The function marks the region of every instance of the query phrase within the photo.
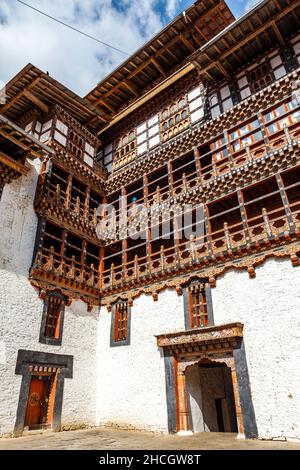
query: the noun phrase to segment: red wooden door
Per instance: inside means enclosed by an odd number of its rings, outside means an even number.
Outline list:
[[[26,413],[25,422],[25,426],[37,425],[42,423],[42,416],[44,407],[44,403],[46,392],[46,388],[47,382],[34,377],[31,381]]]

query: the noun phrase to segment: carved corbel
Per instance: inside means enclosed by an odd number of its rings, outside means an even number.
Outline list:
[[[291,254],[290,256],[291,262],[293,267],[298,267],[300,265],[299,258],[296,254]]]
[[[39,297],[41,300],[45,300],[47,293],[48,292],[44,289],[41,289],[39,293]]]
[[[247,270],[249,275],[250,280],[251,279],[256,277],[256,274],[255,269],[253,265],[249,265],[251,266],[248,266]]]
[[[182,287],[178,287],[180,286],[176,287],[176,291],[178,296],[184,295],[183,294],[183,292]]]

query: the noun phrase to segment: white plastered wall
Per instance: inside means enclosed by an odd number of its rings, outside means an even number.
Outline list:
[[[97,407],[97,423],[102,424],[113,424],[124,428],[129,427],[167,432],[167,414],[164,358],[161,351],[157,348],[155,335],[184,329],[183,297],[178,295],[174,290],[167,290],[159,294],[158,299],[155,303],[152,297],[144,294],[135,300],[131,309],[131,343],[127,346],[110,347],[111,313],[107,312],[107,308],[102,308],[99,319],[98,346]]]
[[[5,186],[0,203],[0,435],[12,433],[14,428],[21,384],[21,376],[15,374],[17,355],[19,349],[70,355],[74,356],[73,379],[65,379],[62,415],[62,426],[94,425],[96,412],[96,351],[98,311],[94,308],[92,313],[88,313],[86,304],[80,301],[73,302],[70,307],[66,307],[62,342],[62,346],[50,346],[39,343],[39,337],[43,306],[36,289],[32,287],[28,279],[29,270],[32,260],[37,224],[37,218],[34,211],[33,203],[40,164],[39,160],[32,163],[27,163],[30,167],[30,173]]]
[[[300,438],[300,295],[300,267],[293,268],[289,260],[272,259],[256,269],[256,275],[255,279],[249,279],[247,272],[230,271],[217,280],[217,286],[212,291],[215,324],[221,324],[238,321],[244,323],[244,338],[252,396],[258,431],[260,438]]]

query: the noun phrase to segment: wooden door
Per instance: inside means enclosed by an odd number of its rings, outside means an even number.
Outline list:
[[[47,382],[41,378],[41,380],[37,377],[33,377],[31,381],[29,394],[28,399],[26,415],[25,420],[25,426],[32,426],[42,424],[43,412],[45,404]]]

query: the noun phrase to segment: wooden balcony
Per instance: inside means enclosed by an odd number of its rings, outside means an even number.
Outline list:
[[[83,235],[88,240],[99,245],[103,245],[96,235],[96,229],[98,221],[97,213],[97,209],[89,209],[87,201],[82,202],[80,198],[71,196],[71,192],[67,189],[67,191],[63,191],[59,184],[55,185],[49,183],[45,189],[45,193],[37,202],[36,207],[39,214],[78,235]]]
[[[42,288],[52,286],[59,288],[62,292],[66,292],[67,296],[84,300],[91,305],[99,305],[100,299],[100,289],[102,276],[92,263],[89,267],[75,260],[75,255],[70,258],[61,256],[60,254],[54,252],[54,248],[50,246],[50,249],[42,248],[39,252],[30,274],[30,280],[38,287]]]
[[[294,239],[300,238],[300,202],[295,202],[289,206],[290,212],[289,217],[285,214],[282,207],[269,211],[263,209],[260,215],[247,219],[247,226],[243,227],[241,223],[232,224],[225,222],[222,229],[209,233],[198,238],[193,238],[189,241],[181,241],[166,249],[162,244],[160,250],[143,257],[135,256],[133,261],[118,265],[111,264],[111,268],[103,271],[102,295],[108,295],[122,289],[151,283],[191,271],[196,271],[214,265],[224,263],[229,260],[239,260],[245,256],[255,253],[262,253],[275,246],[279,247]]]

